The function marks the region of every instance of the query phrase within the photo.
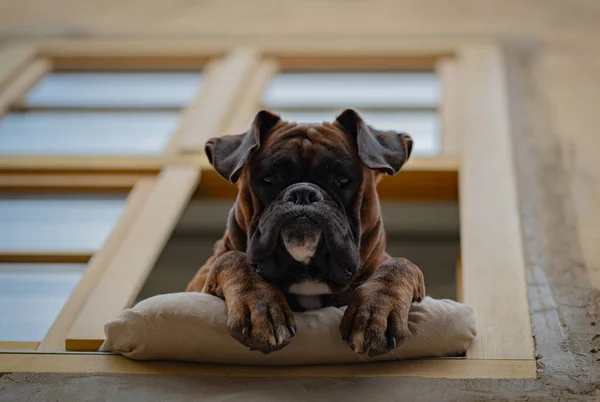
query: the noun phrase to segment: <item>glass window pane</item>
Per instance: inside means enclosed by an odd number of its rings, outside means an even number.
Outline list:
[[[435,108],[439,104],[441,93],[440,85],[435,74],[423,73],[285,73],[272,78],[263,95],[263,104],[270,108],[386,108],[419,107]]]
[[[179,112],[150,112],[98,113],[33,112],[29,113],[13,113],[0,120],[0,154],[7,155],[146,155],[160,154],[167,144],[179,121]]]
[[[414,144],[412,156],[429,157],[436,155],[440,152],[441,144],[441,135],[439,118],[435,112],[407,112],[373,111],[369,110],[360,112],[365,122],[377,129],[382,130],[391,130],[408,133],[413,138]],[[311,123],[330,122],[334,121],[337,114],[339,114],[339,110],[278,110],[284,120],[302,123]]]
[[[0,250],[12,251],[77,252],[93,252],[99,250],[125,208],[125,196],[95,195],[93,197],[79,196],[3,196],[0,200]]]
[[[179,108],[189,104],[201,84],[201,73],[142,73],[54,73],[47,76],[26,95],[26,105],[33,107],[122,107],[167,108]]]
[[[86,267],[85,264],[5,264],[0,264],[0,341],[41,341],[57,316],[83,274]]]

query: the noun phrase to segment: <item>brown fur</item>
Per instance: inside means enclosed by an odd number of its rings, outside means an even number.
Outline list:
[[[390,257],[385,251],[386,239],[376,187],[382,173],[371,169],[361,162],[356,149],[341,125],[337,122],[332,124],[313,125],[308,128],[285,122],[279,121],[271,130],[265,141],[249,163],[243,168],[238,183],[238,193],[224,237],[215,244],[213,254],[188,285],[187,290],[213,294],[225,299],[229,314],[229,329],[232,335],[246,346],[268,353],[286,346],[295,334],[295,325],[290,307],[281,291],[261,278],[253,269],[246,257],[247,235],[251,220],[262,211],[262,207],[252,192],[249,183],[249,177],[253,164],[268,154],[271,150],[298,144],[297,130],[302,129],[313,144],[312,149],[318,152],[319,146],[334,146],[342,149],[363,167],[363,181],[355,200],[354,208],[361,218],[360,251],[361,267],[344,287],[336,291],[352,290],[352,297],[340,326],[341,336],[356,353],[381,354],[393,348],[408,336],[407,320],[411,303],[422,299],[425,295],[424,279],[420,269],[406,259]]]

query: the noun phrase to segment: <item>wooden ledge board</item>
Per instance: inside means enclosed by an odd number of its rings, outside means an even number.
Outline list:
[[[121,70],[150,71],[158,70],[163,71],[201,71],[211,58],[207,55],[182,55],[174,54],[170,56],[165,56],[146,54],[142,54],[138,55],[127,54],[117,55],[114,54],[82,56],[58,56],[52,57],[55,70],[62,71],[91,71],[101,70],[103,71],[112,70],[123,71]],[[218,53],[213,56],[218,56]]]
[[[0,250],[0,263],[86,263],[93,257],[93,251],[76,252],[30,251],[22,251]]]
[[[455,158],[440,158],[416,158],[409,161],[397,176],[385,176],[377,188],[382,200],[399,201],[458,201],[459,161]],[[204,156],[201,162],[203,169],[202,179],[194,195],[195,198],[227,199],[236,198],[237,187],[219,176],[212,168]]]
[[[37,47],[40,55],[57,59],[82,58],[148,58],[155,59],[160,58],[183,59],[188,58],[200,60],[225,55],[232,46],[225,46],[212,40],[203,42],[194,40],[126,40],[119,39],[115,40],[89,39],[53,39],[51,40],[37,40],[24,43]]]
[[[215,38],[183,40],[121,40],[75,39],[52,39],[21,42],[38,47],[40,55],[51,57],[109,57],[114,56],[159,57],[207,57],[223,54],[235,47],[251,46],[274,57],[299,56],[309,56],[338,57],[342,56],[361,57],[392,56],[406,57],[411,56],[430,56],[434,55],[445,56],[453,55],[462,46],[486,42],[478,39],[471,40],[448,38],[441,40],[434,38],[403,39],[387,37],[374,38],[342,37],[324,41],[320,38],[290,37],[273,36],[269,37],[258,37],[250,35],[239,35],[226,38]]]
[[[205,89],[207,83],[214,82],[223,63],[219,58],[206,64],[203,70],[203,77],[202,81],[195,91],[194,97],[185,107],[181,112],[176,130],[171,135],[169,140],[163,151],[163,155],[170,157],[177,157],[180,153],[179,145],[187,129],[187,125],[194,123],[196,116],[207,101]]]
[[[121,216],[100,250],[94,254],[87,266],[84,274],[64,305],[40,344],[37,350],[51,350],[56,351],[65,349],[65,340],[80,311],[89,297],[93,292],[109,263],[125,238],[130,227],[135,220],[154,187],[155,178],[145,178],[137,181],[136,185],[128,195],[126,201],[126,206]]]
[[[445,56],[438,54],[423,55],[403,56],[372,55],[363,57],[349,56],[301,56],[285,55],[278,58],[280,64],[280,68],[285,71],[390,71],[409,70],[424,71],[433,71],[437,62]]]
[[[390,201],[458,201],[458,172],[450,170],[412,170],[401,171],[398,175],[384,177],[378,186],[378,192],[381,200]],[[237,194],[237,186],[228,182],[217,174],[213,169],[203,171],[203,176],[194,194],[194,198],[211,199],[234,199]]]
[[[192,114],[186,113],[178,131],[179,140],[178,151],[186,153],[200,153],[204,151],[205,143],[209,138],[217,136],[222,133],[228,118],[252,80],[260,61],[259,53],[251,49],[235,49],[224,58],[219,66],[204,84],[201,93],[201,102]]]
[[[0,341],[0,352],[9,350],[12,351],[17,351],[36,350],[40,342],[17,341]]]
[[[252,123],[254,117],[261,108],[261,103],[262,96],[266,87],[270,81],[279,72],[279,62],[275,59],[262,59],[259,63],[252,75],[252,78],[238,100],[237,105],[231,113],[227,123],[224,127],[223,135],[244,133],[248,130]]]
[[[0,89],[4,89],[6,85],[14,79],[18,73],[22,70],[34,59],[36,52],[36,46],[31,44],[9,43],[0,47]]]
[[[79,311],[65,341],[67,350],[85,350],[89,342],[104,338],[104,324],[132,304],[161,252],[196,186],[200,176],[200,171],[197,166],[171,165],[164,168],[156,179],[145,200],[112,255],[105,263],[104,272],[97,280],[96,285]]]
[[[534,357],[534,346],[526,288],[525,264],[512,144],[504,54],[503,49],[494,45],[482,45],[462,49],[460,56],[465,76],[470,79],[465,83],[463,93],[465,116],[465,125],[460,180],[460,213],[462,288],[464,302],[473,306],[478,329],[478,336],[467,351],[467,359],[530,359]]]
[[[210,165],[205,155],[197,156],[190,156],[156,157],[8,157],[0,158],[0,190],[33,191],[76,191],[117,191],[130,188],[139,177],[158,174],[162,166],[171,163],[201,166],[203,177],[193,197],[219,199],[223,198],[230,199],[236,196],[236,186],[219,177]],[[380,199],[403,201],[458,201],[458,179],[459,161],[455,158],[437,157],[439,158],[416,158],[409,161],[398,175],[385,177],[379,185]]]
[[[168,164],[189,165],[196,165],[205,170],[212,168],[204,152],[197,154],[162,156],[58,156],[0,156],[0,173],[8,173],[12,174],[19,173],[75,173],[79,174],[88,173],[98,173],[119,172],[135,174],[149,174],[158,173],[163,166]],[[460,166],[460,159],[453,157],[414,158],[409,160],[402,168],[401,172],[416,170],[439,171],[458,171]]]
[[[442,92],[441,102],[438,108],[438,112],[442,127],[442,154],[456,157],[460,155],[463,148],[464,118],[462,98],[462,84],[466,78],[461,76],[462,70],[461,61],[454,58],[442,58],[438,60],[436,67],[436,72],[441,84]]]
[[[52,63],[46,59],[39,59],[30,63],[20,74],[16,75],[12,81],[6,85],[0,94],[0,116],[5,114],[13,103],[15,103],[20,99],[41,79],[52,69]]]
[[[536,378],[536,360],[475,360],[453,359],[425,359],[357,364],[305,366],[244,366],[175,362],[137,362],[115,355],[63,354],[0,354],[0,373],[29,372],[86,373],[98,373],[182,375],[197,375],[221,377],[237,377],[258,378],[265,377],[278,378],[311,377],[315,378],[374,377],[397,377],[401,376],[460,379],[473,378]]]
[[[171,157],[167,156],[146,156],[142,157],[132,156],[93,156],[89,157],[79,156],[0,156],[0,173],[24,173],[31,174],[36,173],[57,174],[72,173],[76,174],[95,173],[105,173],[158,174],[162,167],[169,164],[188,165],[202,165],[201,157],[193,155]]]
[[[129,174],[114,175],[106,174],[0,174],[0,192],[36,193],[57,192],[63,193],[68,192],[126,192],[132,189],[139,179],[155,177],[151,175]]]

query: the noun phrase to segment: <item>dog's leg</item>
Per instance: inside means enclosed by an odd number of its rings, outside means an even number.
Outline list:
[[[212,256],[196,273],[193,278],[188,284],[186,288],[186,292],[202,292],[206,283],[206,281],[210,273],[211,269],[214,264],[214,261],[219,257]]]
[[[355,289],[351,300],[343,317],[340,327],[342,337],[355,352],[368,354],[372,356],[388,352],[409,336],[408,321],[409,310],[413,301],[420,301],[425,295],[424,278],[419,268],[406,259],[402,258],[392,258],[382,263],[366,281]]]
[[[289,343],[296,331],[294,316],[282,292],[271,284],[263,280],[255,271],[249,262],[245,253],[237,251],[228,251],[216,259],[208,275],[202,292],[212,294],[225,299],[228,311],[228,328],[231,335],[246,347],[268,353],[281,349]]]

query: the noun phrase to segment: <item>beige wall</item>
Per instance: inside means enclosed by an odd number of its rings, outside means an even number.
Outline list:
[[[142,35],[191,37],[209,34],[246,35],[300,34],[307,35],[333,34],[338,35],[418,35],[445,34],[464,35],[483,34],[509,38],[538,39],[562,44],[579,45],[583,39],[598,33],[598,20],[600,5],[597,1],[517,0],[407,0],[401,1],[363,0],[266,0],[244,1],[218,0],[190,1],[138,0],[132,1],[110,0],[104,1],[48,0],[1,0],[0,5],[0,35],[138,36]],[[593,38],[588,38],[593,45]]]

